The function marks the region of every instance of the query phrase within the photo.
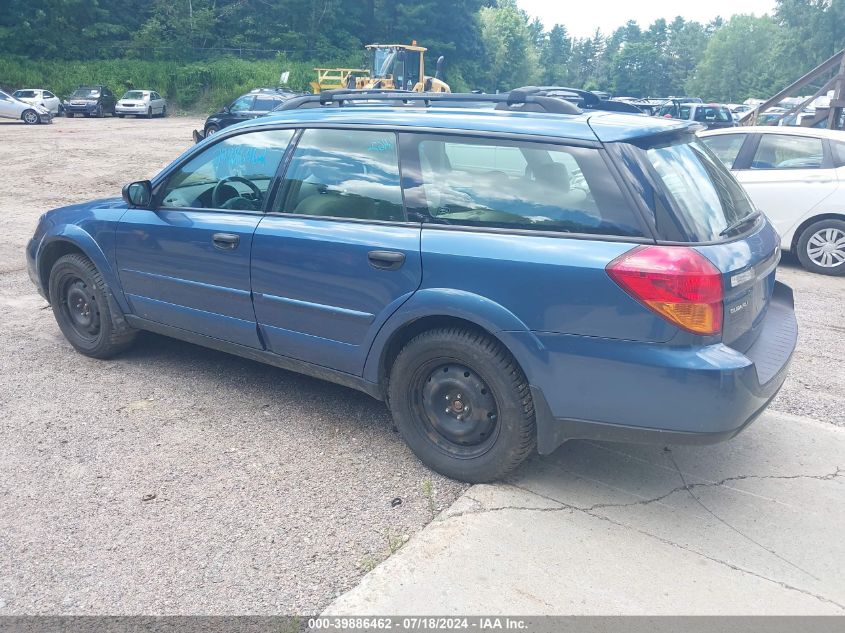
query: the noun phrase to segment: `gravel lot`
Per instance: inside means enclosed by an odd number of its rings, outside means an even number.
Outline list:
[[[120,193],[122,183],[151,176],[191,144],[190,132],[201,120],[171,117],[163,120],[59,119],[49,127],[0,122],[0,212],[6,220],[6,239],[0,247],[0,304],[2,311],[0,374],[0,613],[137,614],[301,613],[319,611],[455,499],[466,487],[435,475],[419,464],[394,432],[384,406],[357,392],[169,339],[147,334],[128,355],[109,362],[90,360],[72,351],[25,273],[22,252],[40,214],[52,207]],[[845,373],[841,363],[845,279],[810,275],[788,261],[779,275],[794,287],[802,336],[791,374],[773,408],[845,427]]]

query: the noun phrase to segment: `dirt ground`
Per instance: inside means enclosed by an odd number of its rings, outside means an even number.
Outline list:
[[[51,208],[99,197],[118,196],[124,183],[152,176],[191,144],[191,132],[202,120],[172,117],[165,119],[57,119],[53,125],[32,127],[0,121],[0,211],[6,229],[0,252],[0,500],[0,613],[137,614],[306,613],[319,611],[455,499],[466,487],[436,476],[417,462],[394,432],[384,406],[357,392],[150,334],[130,353],[107,363],[75,354],[59,333],[51,313],[30,282],[24,267],[24,247],[42,213]],[[845,427],[845,373],[841,362],[845,315],[845,279],[808,274],[788,259],[778,274],[795,289],[801,335],[790,377],[772,408]]]

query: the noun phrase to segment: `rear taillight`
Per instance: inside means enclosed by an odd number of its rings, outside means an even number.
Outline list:
[[[693,248],[678,246],[639,246],[615,259],[607,265],[606,269],[611,278],[634,298],[679,327],[696,334],[711,335],[720,333],[722,328],[723,296],[721,273],[711,262]]]

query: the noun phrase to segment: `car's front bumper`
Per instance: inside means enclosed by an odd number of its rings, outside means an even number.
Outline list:
[[[129,115],[142,116],[146,116],[148,112],[149,106],[145,105],[133,106],[115,105],[115,113],[118,114]]]
[[[668,345],[551,334],[535,334],[543,350],[533,355],[543,360],[525,369],[532,386],[537,414],[538,450],[547,455],[569,438],[648,443],[713,443],[733,437],[760,415],[782,386],[797,339],[797,326],[791,289],[778,281],[758,338],[750,349],[742,353],[723,344],[700,347],[672,347]]]
[[[83,104],[75,104],[68,103],[64,104],[65,113],[82,114],[90,114],[94,113],[97,109],[99,104],[95,103]]]

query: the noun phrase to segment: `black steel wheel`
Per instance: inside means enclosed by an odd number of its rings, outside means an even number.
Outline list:
[[[113,301],[109,301],[109,290],[101,274],[89,259],[79,254],[70,254],[59,258],[50,271],[49,286],[50,301],[56,321],[65,337],[78,352],[97,358],[107,358],[124,350],[133,342],[137,332],[126,323]]]
[[[473,483],[493,481],[506,475],[519,465],[535,446],[535,424],[533,403],[524,374],[509,352],[497,341],[481,333],[461,328],[447,328],[424,332],[413,339],[402,349],[392,367],[388,387],[389,405],[395,421],[403,437],[415,454],[432,469],[452,478]]]

